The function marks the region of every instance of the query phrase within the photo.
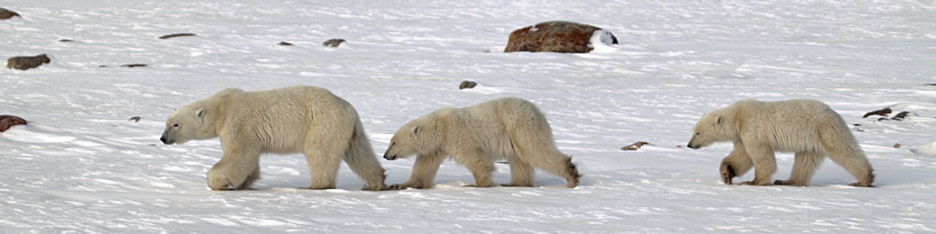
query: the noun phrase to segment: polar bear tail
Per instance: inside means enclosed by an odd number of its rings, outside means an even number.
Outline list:
[[[356,121],[352,135],[349,141],[349,147],[342,159],[348,164],[351,170],[367,183],[362,189],[374,191],[384,190],[388,188],[384,182],[385,176],[385,171],[381,166],[377,158],[367,137],[362,124],[358,117]]]

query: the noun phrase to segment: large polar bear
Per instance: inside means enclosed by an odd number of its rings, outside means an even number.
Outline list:
[[[305,154],[311,174],[311,189],[324,189],[335,188],[336,175],[343,159],[357,175],[367,182],[363,190],[382,190],[386,188],[384,171],[372,149],[357,113],[350,103],[323,88],[306,86],[291,86],[276,89],[249,92],[234,88],[225,89],[211,96],[180,107],[167,120],[165,130],[160,140],[166,144],[181,144],[190,140],[200,140],[220,137],[224,155],[207,173],[208,185],[213,190],[249,189],[251,184],[260,177],[259,157],[261,153],[286,153],[301,152]]]
[[[688,147],[695,149],[709,145],[715,142],[731,141],[735,144],[733,151],[722,160],[720,171],[724,183],[731,184],[734,177],[742,175],[754,166],[756,178],[741,184],[750,185],[767,185],[771,183],[771,176],[776,170],[776,162],[774,151],[795,152],[795,161],[790,178],[784,181],[778,180],[773,184],[783,185],[808,186],[814,173],[826,156],[852,174],[859,181],[850,185],[855,186],[870,187],[874,179],[872,167],[850,130],[840,115],[824,103],[814,100],[793,100],[770,102],[763,102],[751,99],[745,99],[723,108],[717,109],[703,115],[694,128]]]
[[[441,162],[449,155],[457,162],[467,167],[473,174],[476,187],[489,187],[494,185],[491,179],[491,173],[496,169],[492,160],[506,158],[511,169],[511,182],[503,186],[533,186],[534,167],[566,179],[569,189],[577,186],[580,176],[570,157],[560,152],[555,145],[550,127],[545,117],[534,104],[520,98],[500,98],[462,108],[445,107],[410,121],[401,127],[394,135],[384,157],[389,160],[418,155],[410,179],[404,183],[390,186],[390,189],[421,188],[430,188]]]

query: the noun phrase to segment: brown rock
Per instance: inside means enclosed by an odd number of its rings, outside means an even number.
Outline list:
[[[8,10],[4,8],[0,8],[0,19],[9,19],[15,16],[20,17],[21,17],[18,13]]]
[[[468,80],[464,81],[459,85],[459,88],[460,90],[465,89],[469,89],[473,88],[477,86],[477,83],[472,81],[466,81]]]
[[[167,39],[175,37],[192,36],[197,36],[196,34],[190,33],[176,33],[174,34],[170,34],[164,35],[158,38],[161,39]]]
[[[602,29],[594,26],[564,21],[549,21],[515,30],[510,34],[508,44],[504,52],[526,51],[533,52],[539,52],[543,51],[569,53],[586,53],[592,51],[593,47],[590,43],[591,38],[595,32]],[[612,44],[617,44],[617,39],[611,34]]]
[[[907,111],[902,111],[897,114],[892,118],[890,119],[894,120],[898,120],[899,121],[904,119],[910,113]]]
[[[15,125],[26,125],[27,121],[19,117],[7,115],[0,115],[0,132],[3,132],[7,130],[11,127]]]
[[[328,47],[338,47],[341,43],[345,43],[347,41],[344,39],[339,38],[336,38],[325,41],[323,44],[323,46]]]
[[[873,115],[887,116],[888,114],[892,113],[892,110],[888,107],[886,108],[869,112],[864,115],[863,118],[866,118]]]
[[[8,62],[6,67],[9,69],[14,69],[25,70],[37,67],[43,64],[50,63],[50,58],[45,54],[41,54],[36,56],[18,56],[9,58],[7,62]]]

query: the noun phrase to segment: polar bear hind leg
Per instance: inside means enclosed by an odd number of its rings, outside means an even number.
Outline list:
[[[807,152],[801,152],[795,153],[795,159],[791,174],[788,180],[777,180],[773,183],[777,185],[802,186],[809,186],[813,175],[822,163],[825,158],[820,152],[805,151]]]
[[[510,167],[511,178],[511,182],[508,184],[504,184],[501,186],[512,187],[532,187],[533,185],[535,170],[530,164],[522,160],[515,155],[507,156],[508,163]]]

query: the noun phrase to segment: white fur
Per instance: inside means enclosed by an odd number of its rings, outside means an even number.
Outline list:
[[[410,179],[402,184],[392,185],[390,189],[419,188],[430,188],[440,165],[448,154],[457,162],[465,166],[473,173],[476,187],[488,187],[494,185],[490,178],[494,168],[493,160],[506,158],[511,168],[511,183],[504,186],[533,186],[534,166],[554,175],[566,178],[568,187],[576,187],[579,175],[570,157],[562,153],[556,148],[548,122],[535,105],[525,100],[517,98],[500,98],[463,108],[445,107],[411,121],[402,126],[394,135],[384,157],[389,160],[418,155]]]
[[[763,102],[751,99],[746,99],[705,114],[694,127],[693,136],[688,146],[695,149],[717,142],[732,141],[735,149],[722,161],[721,170],[723,182],[731,185],[731,179],[747,172],[751,167],[755,167],[755,179],[741,184],[760,185],[768,185],[776,168],[775,151],[795,153],[795,161],[790,178],[785,181],[776,180],[773,184],[803,186],[808,186],[815,171],[821,164],[825,156],[829,156],[833,161],[843,167],[859,181],[850,185],[870,187],[874,178],[873,169],[853,135],[841,116],[825,104],[815,100],[792,100],[772,102]]]
[[[259,154],[264,153],[288,153],[301,152],[305,154],[312,177],[311,189],[321,189],[334,188],[337,172],[342,158],[352,170],[368,183],[363,189],[370,190],[380,190],[385,189],[383,168],[379,164],[367,138],[357,113],[351,104],[323,88],[304,86],[291,86],[276,89],[249,92],[234,88],[225,89],[207,98],[190,103],[177,109],[167,121],[161,140],[167,144],[180,144],[190,140],[201,140],[220,137],[224,154],[221,159],[207,174],[209,187],[214,190],[229,189],[249,189],[251,184],[259,178]]]

